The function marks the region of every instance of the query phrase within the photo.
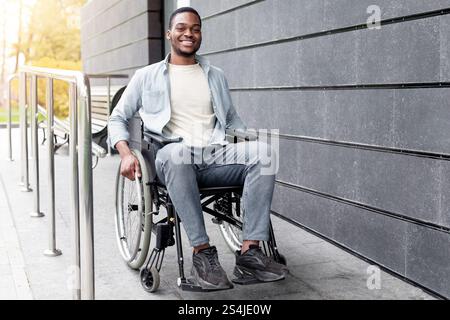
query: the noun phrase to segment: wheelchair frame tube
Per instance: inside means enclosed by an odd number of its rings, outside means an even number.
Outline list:
[[[184,263],[182,247],[181,233],[180,226],[180,222],[178,216],[172,203],[169,194],[168,197],[168,215],[169,221],[174,218],[176,237],[178,261],[179,271],[180,276],[181,280],[185,280],[184,267]]]

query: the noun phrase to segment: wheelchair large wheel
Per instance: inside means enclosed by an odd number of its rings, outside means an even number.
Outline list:
[[[229,248],[233,253],[241,248],[243,237],[242,231],[240,228],[233,225],[227,222],[223,221],[219,225],[220,231],[225,241]],[[232,194],[220,200],[222,203],[217,204],[222,207],[220,211],[225,211],[234,218],[241,222],[243,222],[244,211],[241,205],[241,196],[237,193],[232,193]]]
[[[136,150],[131,150],[139,161],[142,177],[133,181],[120,175],[120,164],[116,182],[116,213],[115,217],[116,227],[116,235],[119,249],[123,258],[130,267],[134,269],[139,269],[144,263],[149,250],[152,224],[152,205],[150,188],[149,183],[149,174],[147,165],[140,151]]]

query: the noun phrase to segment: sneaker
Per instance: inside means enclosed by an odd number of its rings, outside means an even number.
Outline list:
[[[220,290],[229,289],[233,288],[233,284],[229,280],[224,270],[221,266],[219,262],[218,257],[216,246],[212,246],[201,250],[197,253],[193,253],[193,266],[191,270],[191,275],[195,284],[199,286],[204,290]]]
[[[236,250],[236,266],[233,274],[239,279],[243,280],[242,283],[247,282],[245,283],[270,282],[284,279],[286,274],[289,272],[288,268],[284,265],[276,262],[271,258],[265,255],[259,246],[255,245],[250,245],[250,248],[243,254]],[[240,282],[232,280],[238,283]]]

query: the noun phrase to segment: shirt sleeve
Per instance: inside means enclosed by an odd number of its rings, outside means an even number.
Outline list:
[[[229,88],[228,82],[225,76],[223,74],[224,92],[224,96],[227,102],[228,102],[229,108],[226,117],[226,129],[233,129],[246,130],[247,128],[246,124],[244,123],[237,113],[235,108],[233,104]]]
[[[142,77],[139,69],[133,76],[123,93],[119,101],[109,117],[108,126],[108,142],[113,149],[118,142],[123,140],[128,142],[130,137],[128,129],[128,122],[142,106]]]

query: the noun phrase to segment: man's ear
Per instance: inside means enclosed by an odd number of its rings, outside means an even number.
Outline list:
[[[171,39],[171,34],[170,30],[167,30],[166,33],[166,39],[170,41]]]

